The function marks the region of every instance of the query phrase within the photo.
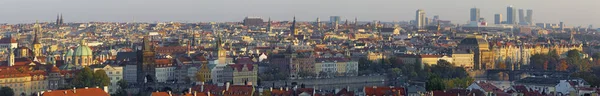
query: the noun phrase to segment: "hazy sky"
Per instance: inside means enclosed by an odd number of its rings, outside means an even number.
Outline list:
[[[506,6],[511,5],[517,8],[529,9],[533,9],[534,13],[534,22],[540,22],[557,23],[563,20],[567,25],[576,26],[580,25],[586,27],[590,24],[600,26],[600,15],[599,8],[600,0],[0,0],[0,23],[20,23],[35,22],[35,20],[46,21],[54,21],[57,13],[62,13],[66,22],[111,21],[126,22],[130,22],[134,20],[144,22],[167,21],[194,22],[217,21],[240,21],[246,16],[255,16],[262,17],[266,20],[269,16],[274,20],[291,20],[294,15],[301,21],[314,21],[318,16],[323,21],[329,21],[329,16],[338,15],[353,21],[354,17],[358,17],[359,21],[370,21],[374,20],[389,21],[403,21],[414,20],[416,9],[424,9],[428,17],[433,17],[433,15],[439,15],[442,20],[450,20],[456,23],[466,23],[469,18],[469,9],[473,7],[477,7],[481,9],[481,16],[485,18],[489,22],[493,22],[493,15],[497,13],[503,14],[506,21]]]

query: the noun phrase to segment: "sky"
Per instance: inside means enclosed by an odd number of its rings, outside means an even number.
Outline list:
[[[96,21],[119,22],[154,22],[177,21],[177,22],[240,21],[246,16],[257,17],[261,17],[265,20],[270,17],[274,20],[282,21],[291,20],[294,15],[300,21],[315,21],[318,16],[323,21],[328,21],[330,16],[342,16],[342,20],[348,18],[351,22],[355,17],[362,21],[371,21],[375,20],[386,21],[407,21],[415,19],[415,11],[418,9],[424,9],[428,18],[438,14],[442,20],[449,20],[455,23],[463,24],[467,23],[469,16],[469,9],[475,7],[480,8],[481,12],[481,16],[489,22],[493,22],[494,14],[498,13],[503,14],[506,21],[506,7],[510,5],[520,9],[533,9],[533,23],[557,23],[562,21],[569,26],[579,26],[586,27],[591,24],[600,26],[600,12],[596,9],[600,9],[600,0],[0,0],[0,23],[31,23],[37,20],[44,21],[55,21],[57,13],[62,13],[64,18],[64,22],[85,22]]]

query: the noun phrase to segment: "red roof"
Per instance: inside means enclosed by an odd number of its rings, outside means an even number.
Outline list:
[[[375,95],[376,96],[401,96],[405,94],[405,89],[402,87],[395,87],[379,86],[375,86],[373,87],[364,87],[364,91],[366,95],[371,96]]]
[[[10,37],[12,38],[4,38],[0,39],[0,44],[14,43],[18,43],[17,42],[14,38]]]
[[[67,90],[56,90],[48,92],[44,92],[42,96],[108,96],[110,95],[103,90],[99,88],[81,88],[79,89],[74,89],[76,90],[71,89]]]

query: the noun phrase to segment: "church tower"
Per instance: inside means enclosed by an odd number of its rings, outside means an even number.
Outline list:
[[[13,48],[8,48],[9,50],[8,49],[9,53],[9,57],[8,60],[9,58],[8,62],[9,67],[10,66],[14,66],[15,62],[14,64],[15,57]]]
[[[32,43],[33,50],[35,55],[33,56],[37,57],[42,55],[42,48],[41,48],[42,46],[40,42],[39,41],[38,33],[42,30],[41,26],[39,25],[37,21],[36,20],[36,24],[34,26],[34,39]]]
[[[272,31],[271,23],[272,23],[271,19],[269,16],[267,28],[267,33],[271,33]]]
[[[293,19],[292,26],[291,24],[290,31],[291,31],[290,36],[294,37],[294,39],[296,34],[297,36],[296,23],[296,18],[294,15]]]
[[[227,62],[226,63],[227,59],[227,51],[223,48],[224,46],[221,33],[219,32],[217,32],[217,41],[215,47],[217,48],[215,48],[217,51],[218,59],[217,57],[218,63],[219,64],[226,64]]]
[[[155,78],[155,54],[156,56],[155,52],[154,47],[152,43],[149,39],[151,38],[147,36],[143,38],[143,44],[140,58],[137,59],[142,61],[139,64],[138,62],[137,72],[138,70],[137,79],[138,83],[147,82],[153,82]]]

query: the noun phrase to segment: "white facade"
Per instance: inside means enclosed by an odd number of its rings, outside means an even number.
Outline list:
[[[94,68],[94,71],[99,70],[104,70],[110,79],[110,83],[108,89],[109,87],[109,93],[112,94],[113,94],[120,88],[117,82],[123,79],[123,75],[124,75],[123,71],[123,67],[121,66],[116,66],[106,65],[105,67],[101,68]]]
[[[176,67],[172,66],[168,66],[170,67],[159,67],[155,68],[156,73],[155,74],[155,75],[157,82],[161,82],[163,83],[168,81],[169,80],[174,80],[176,75],[175,72],[176,74]]]

